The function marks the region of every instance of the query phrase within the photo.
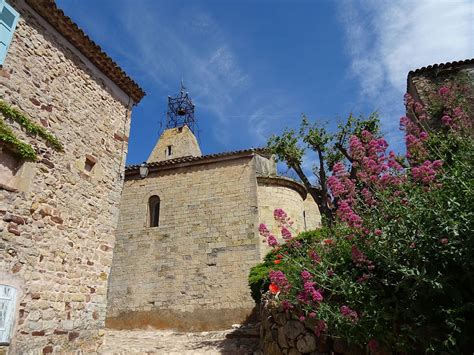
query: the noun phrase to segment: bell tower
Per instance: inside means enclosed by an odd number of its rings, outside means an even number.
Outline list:
[[[182,81],[179,95],[175,97],[168,96],[168,106],[166,128],[175,128],[182,127],[186,125],[195,134],[195,119],[194,114],[195,106],[189,96],[188,92],[186,92]]]
[[[168,96],[168,107],[166,121],[166,128],[162,133],[148,159],[147,160],[148,163],[163,161],[188,156],[201,156],[201,150],[194,134],[195,128],[195,107],[182,82],[180,92],[176,97]]]

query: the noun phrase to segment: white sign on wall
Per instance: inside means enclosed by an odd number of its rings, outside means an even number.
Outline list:
[[[15,310],[17,293],[16,289],[10,286],[0,284],[0,343],[9,343],[13,326]]]

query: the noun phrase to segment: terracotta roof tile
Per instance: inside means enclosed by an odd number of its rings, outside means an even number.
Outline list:
[[[409,72],[409,76],[413,74],[417,74],[428,71],[435,70],[451,68],[455,68],[461,66],[472,64],[474,64],[474,58],[470,58],[472,59],[467,59],[463,60],[450,62],[435,64],[420,68],[417,69]]]
[[[145,93],[133,79],[132,79],[86,34],[67,16],[66,16],[62,10],[58,8],[54,0],[25,0],[29,5],[93,63],[93,64],[115,83],[137,103],[145,96]]]

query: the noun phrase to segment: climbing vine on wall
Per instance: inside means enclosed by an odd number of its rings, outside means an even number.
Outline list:
[[[8,118],[18,123],[28,133],[42,138],[56,150],[61,151],[63,150],[63,146],[55,136],[42,127],[32,121],[22,113],[1,100],[0,101],[0,113],[2,113],[5,118]],[[10,146],[23,158],[27,160],[36,160],[36,154],[32,146],[19,140],[2,119],[0,122],[0,140]]]
[[[23,159],[32,161],[36,160],[36,153],[32,146],[26,143],[20,141],[14,134],[11,128],[8,127],[2,119],[0,122],[0,141],[3,142],[8,146],[14,149],[15,152]]]

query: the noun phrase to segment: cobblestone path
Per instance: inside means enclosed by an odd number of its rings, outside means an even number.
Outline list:
[[[258,350],[258,329],[232,329],[224,331],[215,331],[192,333],[188,333],[169,330],[137,330],[129,331],[105,330],[104,341],[99,354],[177,354],[234,354],[238,355],[242,354],[261,354]]]

